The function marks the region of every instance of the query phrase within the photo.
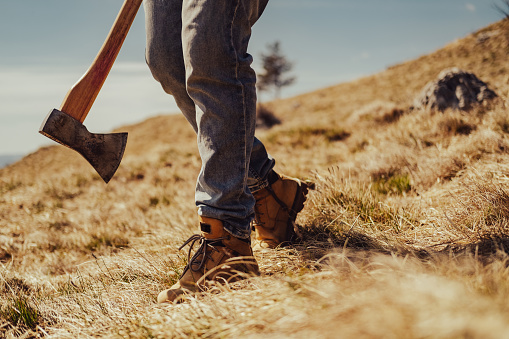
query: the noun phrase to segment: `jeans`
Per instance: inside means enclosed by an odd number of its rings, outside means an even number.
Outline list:
[[[247,51],[252,27],[264,10],[268,0],[145,0],[147,45],[146,59],[153,76],[162,86],[165,92],[173,96],[178,106],[197,134],[198,149],[202,160],[202,165],[197,181],[195,197],[199,215],[222,220],[226,230],[236,237],[249,238],[251,231],[250,224],[254,216],[254,197],[251,193],[268,186],[267,176],[275,162],[255,135],[256,109],[256,75],[251,66],[253,58]]]

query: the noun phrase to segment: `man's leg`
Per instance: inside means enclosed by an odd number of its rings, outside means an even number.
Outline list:
[[[158,302],[178,302],[184,294],[202,290],[212,281],[231,281],[244,277],[238,273],[258,274],[258,267],[250,246],[250,219],[253,214],[254,199],[247,187],[249,159],[254,141],[254,119],[255,99],[253,73],[250,69],[245,77],[241,60],[235,60],[243,52],[237,51],[240,47],[247,48],[248,35],[244,35],[246,27],[239,2],[223,3],[224,9],[234,9],[233,13],[219,10],[215,1],[184,1],[184,47],[180,50],[174,46],[183,46],[179,36],[172,33],[174,29],[181,30],[182,22],[166,10],[179,14],[178,4],[172,1],[148,1],[144,4],[147,11],[147,61],[155,77],[167,92],[174,95],[179,106],[198,134],[198,143],[203,165],[198,183],[196,196],[200,214],[200,225],[201,235],[192,236],[186,243],[193,245],[198,242],[200,246],[189,262],[178,282],[169,289],[161,292],[158,297]],[[262,144],[257,143],[258,161],[265,163],[257,167],[268,172],[273,166],[273,160],[269,158]],[[207,26],[218,32],[213,43],[202,36],[207,33]],[[232,71],[230,58],[223,59],[225,50],[230,57],[232,46],[235,65]],[[226,44],[210,55],[208,49],[215,48],[217,44]],[[187,74],[188,87],[184,84],[184,67],[189,67]],[[268,176],[255,171],[259,178]],[[225,33],[230,35],[229,40],[225,40]],[[189,37],[185,32],[194,31]],[[225,14],[224,18],[216,13]],[[186,93],[193,93],[190,98]]]
[[[258,18],[266,4],[266,0],[256,1],[230,1],[226,4],[218,4],[214,1],[184,0],[184,7],[184,31],[180,15],[182,0],[145,0],[145,9],[147,13],[147,62],[156,80],[160,82],[167,93],[172,94],[182,111],[197,133],[200,152],[204,163],[197,186],[197,203],[201,214],[200,221],[201,235],[192,236],[187,243],[200,242],[200,248],[190,260],[179,282],[171,288],[160,293],[158,300],[162,302],[178,300],[180,296],[188,291],[200,290],[204,285],[204,281],[216,279],[218,273],[228,273],[232,270],[257,274],[258,269],[249,244],[250,224],[253,214],[254,200],[250,190],[259,195],[266,191],[281,193],[270,188],[276,186],[292,190],[292,186],[269,183],[269,178],[274,178],[274,161],[267,153],[262,143],[254,137],[256,97],[255,90],[255,75],[250,66],[252,60],[247,50],[252,25]],[[262,199],[261,206],[280,209],[282,199],[272,200]],[[230,270],[216,268],[226,262]],[[277,212],[278,216],[290,215],[285,207],[283,213]],[[219,33],[209,39],[208,35],[214,31]],[[181,30],[186,44],[182,47]],[[292,201],[298,197],[290,192]],[[206,22],[211,22],[209,31]]]
[[[196,107],[194,102],[187,93],[181,34],[182,30],[182,0],[144,0],[144,6],[146,17],[146,29],[147,39],[146,60],[153,75],[167,93],[173,95],[178,106],[195,131],[198,131],[196,120]],[[254,138],[250,161],[250,166],[248,174],[248,185],[253,192],[268,186],[267,177],[274,165],[275,161],[268,153],[260,140]],[[252,7],[249,22],[251,26],[261,14],[267,2],[266,0],[259,3],[257,7]]]
[[[160,83],[165,92],[173,96],[178,106],[186,118],[196,131],[195,104],[187,93],[185,82],[185,69],[183,57],[181,36],[182,26],[182,21],[181,17],[182,9],[182,0],[145,0],[144,2],[146,33],[147,44],[146,51],[146,60],[154,78]]]
[[[196,119],[198,130],[198,145],[202,161],[202,168],[197,183],[196,198],[200,216],[221,220],[229,233],[241,239],[249,239],[251,232],[251,222],[256,214],[255,226],[261,247],[273,247],[290,242],[295,238],[294,223],[298,212],[302,210],[309,186],[297,179],[279,175],[273,171],[274,161],[268,156],[262,143],[255,139],[256,101],[256,75],[251,67],[252,57],[247,52],[252,25],[258,18],[266,4],[266,0],[230,0],[226,1],[206,0],[184,0],[183,17],[183,48],[187,82],[187,92],[196,104]],[[256,201],[256,213],[253,209]]]
[[[207,0],[184,0],[183,5],[182,31],[184,59],[187,82],[187,92],[196,105],[196,121],[198,132],[198,146],[202,161],[202,168],[197,182],[196,200],[201,216],[222,220],[227,231],[236,237],[245,239],[249,237],[251,232],[250,223],[254,216],[254,199],[247,185],[250,161],[254,140],[256,112],[256,75],[251,67],[252,57],[247,52],[252,23],[258,18],[260,9],[264,7],[258,0],[229,0],[225,1]]]

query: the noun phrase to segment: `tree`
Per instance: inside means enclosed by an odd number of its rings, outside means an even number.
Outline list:
[[[280,98],[281,89],[294,83],[296,79],[295,77],[286,77],[286,75],[293,67],[293,63],[287,60],[287,59],[282,53],[280,47],[280,41],[275,42],[267,45],[268,52],[267,54],[261,53],[261,59],[263,67],[263,73],[258,75],[258,89],[261,91],[269,91],[273,89],[275,98]]]
[[[498,11],[504,15],[506,20],[509,20],[509,0],[505,0],[501,2],[506,6],[500,6],[496,4],[493,5]],[[507,9],[504,8],[507,7]]]

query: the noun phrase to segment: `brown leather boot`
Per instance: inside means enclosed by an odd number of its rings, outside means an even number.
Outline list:
[[[177,303],[182,301],[186,294],[192,294],[197,292],[204,291],[211,282],[228,283],[243,279],[248,275],[259,275],[259,269],[256,260],[253,256],[250,239],[243,240],[235,237],[226,231],[223,227],[222,221],[210,218],[200,217],[201,235],[194,235],[187,240],[179,250],[189,243],[191,247],[188,256],[188,263],[178,282],[169,289],[160,292],[157,299],[159,303],[169,302],[172,303]],[[191,257],[191,252],[196,242],[199,242],[199,247],[195,254]]]
[[[307,194],[309,189],[314,189],[314,184],[303,182],[298,179],[280,175],[273,171],[269,172],[269,186],[253,194],[256,200],[255,209],[255,219],[253,223],[256,233],[257,242],[254,247],[269,248],[273,248],[290,244],[297,236],[295,230],[295,220],[299,212],[303,209]]]

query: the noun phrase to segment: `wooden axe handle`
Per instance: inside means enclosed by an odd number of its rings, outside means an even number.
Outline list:
[[[125,0],[123,5],[104,43],[94,61],[87,71],[82,77],[68,92],[60,108],[61,111],[82,122],[84,121],[104,83],[111,69],[140,7],[142,0]]]

